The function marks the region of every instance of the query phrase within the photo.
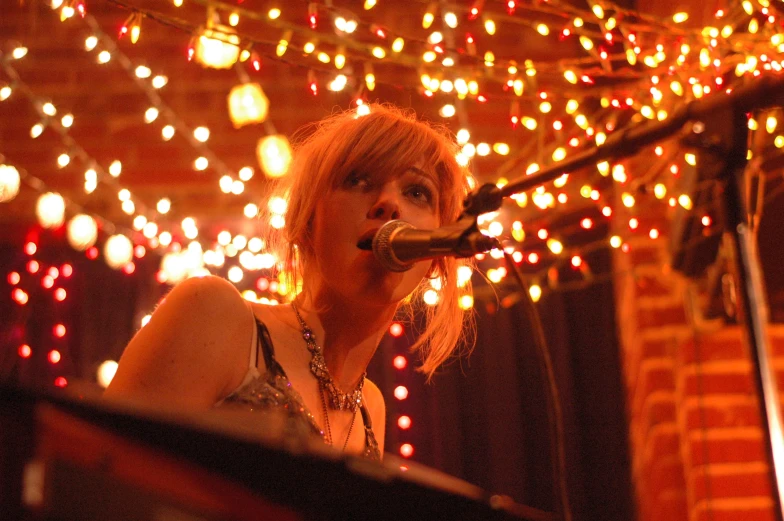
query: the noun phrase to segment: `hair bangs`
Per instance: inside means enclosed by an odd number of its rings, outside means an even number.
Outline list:
[[[427,128],[414,121],[403,119],[392,119],[381,110],[353,121],[353,128],[349,129],[347,139],[343,140],[342,153],[336,154],[335,163],[331,169],[331,186],[339,186],[350,174],[361,173],[375,177],[380,176],[385,179],[400,174],[412,166],[418,165],[425,171],[438,176],[434,163],[440,156],[438,137]],[[440,186],[442,179],[435,179]]]

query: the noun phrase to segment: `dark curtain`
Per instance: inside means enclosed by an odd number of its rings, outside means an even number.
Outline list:
[[[33,256],[27,255],[20,245],[0,245],[0,273],[5,275],[0,284],[3,291],[0,305],[0,380],[36,388],[52,388],[55,377],[62,376],[75,383],[81,380],[94,381],[98,366],[105,360],[118,360],[125,346],[140,326],[142,317],[153,310],[155,304],[168,289],[156,283],[154,275],[161,258],[149,254],[135,261],[136,271],[131,274],[109,268],[101,258],[93,260],[63,244],[65,240],[52,232],[39,230],[28,235],[39,245]],[[48,267],[62,268],[66,263],[74,269],[70,277],[59,276],[50,290],[41,286],[41,279]],[[28,303],[21,307],[10,298],[14,288],[22,288],[29,296]],[[25,342],[33,349],[29,359],[19,357],[17,347]],[[53,336],[53,326],[58,323],[64,324],[67,332],[63,339]],[[66,299],[58,303],[53,297],[53,290],[60,287],[67,291]],[[53,348],[61,353],[61,361],[53,365],[46,357]],[[40,264],[39,273],[31,274],[25,269],[32,258]],[[20,283],[12,286],[7,276],[12,271],[21,275]]]
[[[396,452],[402,442],[415,445],[414,460],[469,481],[490,492],[506,494],[519,503],[549,511],[559,510],[551,463],[553,437],[548,421],[547,383],[521,302],[505,309],[492,299],[478,304],[478,339],[472,356],[456,361],[438,373],[430,384],[412,370],[390,371],[393,356],[405,351],[406,341],[387,339],[369,374],[382,382],[387,400],[387,452]],[[635,518],[633,499],[624,394],[615,325],[612,284],[594,284],[575,291],[546,293],[538,305],[553,364],[564,417],[566,475],[573,520],[627,520]],[[391,397],[396,385],[407,385],[410,397],[401,402]],[[402,432],[395,424],[400,413],[412,417],[412,427]]]

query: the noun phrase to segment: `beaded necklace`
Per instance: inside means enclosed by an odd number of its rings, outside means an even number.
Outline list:
[[[347,393],[342,392],[335,383],[327,367],[322,351],[322,347],[316,343],[315,336],[310,328],[303,320],[294,302],[291,304],[302,330],[302,335],[311,354],[310,370],[319,383],[319,389],[325,421],[327,443],[333,446],[333,441],[328,414],[327,400],[325,394],[329,397],[329,404],[332,409],[341,410],[351,410],[352,418],[347,437],[343,447],[344,452],[347,446],[356,417],[356,410],[360,406],[362,398],[362,389],[365,381],[366,373],[362,375],[355,389]]]

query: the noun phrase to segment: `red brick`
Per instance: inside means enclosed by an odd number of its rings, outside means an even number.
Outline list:
[[[680,454],[680,437],[675,424],[663,424],[652,428],[647,437],[644,446],[644,461],[649,465],[660,458]]]
[[[767,497],[752,498],[720,499],[705,500],[695,505],[689,518],[693,521],[774,521],[773,505],[771,499]]]
[[[667,423],[674,423],[677,419],[677,413],[675,401],[673,393],[665,392],[661,392],[648,395],[647,402],[643,404],[642,420],[646,427],[646,431],[657,425]]]
[[[690,364],[698,362],[705,362],[715,360],[749,360],[749,353],[741,339],[732,335],[714,335],[698,338],[700,339],[688,338],[679,346],[678,352],[679,358],[684,364]]]
[[[768,465],[762,462],[733,464],[713,465],[702,467],[692,473],[691,480],[695,501],[711,498],[752,497],[760,496],[769,497],[771,492],[771,485],[768,470]]]
[[[632,246],[630,252],[631,262],[632,266],[649,265],[661,266],[663,263],[662,247],[658,244],[649,243],[645,245],[641,244],[636,244]]]
[[[685,427],[688,431],[706,428],[760,426],[759,407],[757,401],[753,396],[745,395],[710,395],[691,397],[681,405],[686,417]]]
[[[638,330],[643,330],[649,328],[657,328],[670,325],[679,324],[684,324],[686,321],[685,313],[682,305],[675,304],[669,307],[659,308],[655,309],[641,310],[637,313]]]
[[[646,517],[651,521],[658,521],[662,520],[673,521],[687,520],[687,504],[685,492],[682,490],[668,490],[657,497],[651,509],[650,515]]]
[[[750,372],[750,366],[747,362],[737,361],[727,361],[725,362],[714,362],[690,366],[683,368],[679,375],[683,382],[682,393],[686,396],[720,394],[741,394],[752,395],[756,393],[755,387]]]
[[[659,457],[652,462],[646,475],[647,479],[647,488],[649,492],[653,497],[657,497],[668,490],[684,490],[685,484],[684,469],[680,454],[675,454]]]
[[[759,428],[737,428],[735,429],[718,429],[694,432],[689,435],[690,465],[695,466],[722,463],[736,463],[765,461],[766,455],[763,444],[762,433]]]
[[[644,359],[648,358],[667,357],[671,350],[672,341],[664,340],[649,340],[647,339],[640,342],[641,356]]]
[[[670,279],[665,277],[649,275],[635,275],[635,283],[636,293],[638,297],[661,297],[668,296],[673,294],[673,285]]]
[[[651,393],[659,391],[673,391],[675,388],[675,380],[672,362],[666,359],[650,359],[642,362],[640,366],[638,387],[634,391],[634,397],[633,406],[644,405],[646,399]]]

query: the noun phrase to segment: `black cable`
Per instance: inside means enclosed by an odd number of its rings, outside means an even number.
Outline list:
[[[548,421],[551,432],[551,457],[553,477],[553,483],[558,489],[558,494],[560,501],[560,513],[564,521],[572,521],[566,479],[566,464],[565,459],[563,417],[560,401],[560,397],[544,332],[538,312],[525,283],[522,274],[510,254],[505,252],[504,256],[510,271],[518,282],[525,296],[522,300],[525,312],[530,324],[534,342],[541,360],[547,382],[548,397],[550,402],[548,409]]]

